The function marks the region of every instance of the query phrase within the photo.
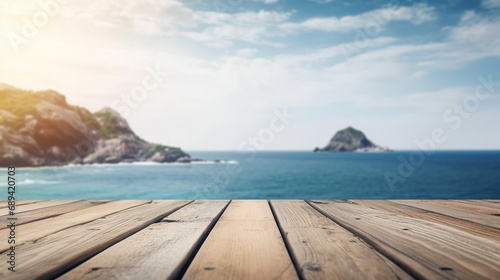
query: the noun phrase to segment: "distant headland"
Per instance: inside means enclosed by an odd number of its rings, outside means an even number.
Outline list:
[[[322,148],[317,147],[313,150],[316,152],[386,152],[391,150],[385,147],[378,146],[368,139],[363,132],[352,127],[348,127],[335,133],[328,144]]]
[[[50,166],[72,164],[112,163],[149,161],[158,162],[185,162],[198,161],[179,148],[147,142],[134,133],[125,119],[121,117],[119,113],[109,108],[105,108],[93,113],[84,108],[68,104],[64,95],[52,90],[34,92],[20,89],[4,84],[0,84],[0,166],[14,165],[19,166]]]

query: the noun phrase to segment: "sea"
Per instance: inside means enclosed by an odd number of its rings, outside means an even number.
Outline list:
[[[28,168],[16,168],[16,199],[225,199],[500,199],[500,151],[400,151],[376,153],[315,153],[308,151],[260,151],[256,152],[206,151],[192,151],[190,156],[206,160],[198,163],[131,163]],[[0,174],[4,179],[0,199],[7,199],[7,169],[3,168]]]

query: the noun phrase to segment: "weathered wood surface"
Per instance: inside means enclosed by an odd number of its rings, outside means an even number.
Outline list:
[[[172,279],[177,277],[180,271],[193,252],[201,243],[203,238],[209,231],[229,201],[196,201],[171,214],[160,222],[153,224],[124,240],[107,249],[64,275],[59,279]]]
[[[183,279],[201,279],[205,280],[232,279],[298,279],[296,272],[287,251],[267,201],[233,201],[225,211],[205,241],[184,275]]]
[[[491,227],[495,228],[500,229],[500,216],[485,214],[470,210],[459,207],[451,202],[447,201],[427,200],[395,200],[395,202],[399,203],[413,207],[422,209],[457,218],[480,224]]]
[[[78,264],[101,251],[155,222],[159,221],[167,215],[190,202],[178,200],[176,201],[155,201],[144,204],[143,201],[136,201],[136,207],[122,209],[119,213],[96,217],[92,222],[77,225],[41,238],[35,242],[19,246],[18,253],[22,258],[17,266],[17,273],[12,273],[6,270],[0,270],[0,279],[33,279],[37,278],[52,279],[60,275],[68,269]],[[0,259],[8,259],[5,252],[0,255]]]
[[[74,201],[68,200],[49,200],[45,201],[36,201],[33,203],[28,203],[16,202],[16,206],[15,213],[21,213],[38,209],[49,207],[66,204],[72,202],[76,202],[73,200]],[[0,214],[5,215],[6,215],[8,211],[6,209],[5,212]]]
[[[41,220],[75,211],[88,208],[89,207],[105,203],[110,201],[100,200],[94,201],[67,201],[67,203],[60,204],[56,204],[52,206],[44,208],[42,211],[32,211],[40,208],[28,210],[23,211],[15,214],[17,225],[25,224],[31,222]],[[7,228],[7,223],[2,221],[7,221],[8,215],[0,216],[0,229]]]
[[[47,200],[19,200],[21,201],[16,201],[16,204],[17,206],[22,205],[31,204],[39,202],[45,201]],[[0,205],[0,209],[3,209],[8,207],[7,202],[6,200],[2,200]],[[0,210],[0,211],[4,211],[2,210]]]
[[[441,205],[468,211],[476,212],[488,215],[500,216],[500,207],[498,207],[494,208],[494,204],[487,203],[483,203],[479,201],[473,202],[473,203],[466,201],[457,201],[452,200],[448,201],[440,201]]]
[[[16,240],[16,245],[21,245],[29,241],[34,241],[48,235],[73,226],[86,223],[107,215],[121,211],[125,209],[129,208],[150,202],[151,201],[123,200],[119,200],[94,206],[90,209],[85,209],[67,213],[62,215],[21,225],[16,228],[18,236]],[[11,245],[6,242],[0,243],[0,252],[6,251]],[[0,232],[0,236],[7,236],[9,229],[2,229]]]
[[[272,201],[272,207],[276,213],[277,219],[297,264],[299,272],[306,279],[412,279],[409,275],[389,260],[379,254],[363,241],[347,230],[332,221],[311,207],[304,201]]]
[[[487,207],[491,209],[495,209],[499,210],[500,208],[500,204],[498,201],[480,200],[459,200],[459,202],[470,204],[474,205]]]
[[[500,230],[495,228],[490,227],[442,214],[400,204],[391,201],[369,200],[353,200],[353,202],[362,205],[376,209],[401,215],[449,226],[456,228],[475,235],[492,239],[500,243]]]
[[[311,205],[341,225],[355,233],[398,264],[412,275],[418,278],[431,279],[494,279],[500,277],[500,244],[495,241],[470,234],[448,226],[374,209],[350,202],[342,201],[311,201]]]
[[[265,279],[500,279],[500,230],[498,224],[500,200],[399,200],[305,201],[301,200],[253,201],[145,201],[132,200],[110,201],[17,201],[18,209],[16,213],[16,272],[7,271],[9,246],[6,241],[10,231],[7,227],[7,201],[3,200],[0,205],[0,279]]]

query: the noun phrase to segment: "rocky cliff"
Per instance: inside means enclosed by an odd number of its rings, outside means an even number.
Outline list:
[[[364,133],[351,127],[349,127],[344,129],[337,132],[326,146],[322,148],[315,148],[314,151],[341,152],[345,152],[360,151],[364,152],[375,151],[388,151],[390,149],[376,145],[367,138]]]
[[[67,104],[65,96],[51,90],[36,92],[22,90],[0,83],[0,166],[38,166],[76,164],[109,163],[144,161],[167,162],[190,162],[190,156],[178,148],[149,143],[137,136],[129,126],[126,120],[115,111],[109,108],[105,108],[93,114],[84,108]]]

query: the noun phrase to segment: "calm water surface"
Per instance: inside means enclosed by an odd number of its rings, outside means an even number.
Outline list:
[[[17,199],[24,199],[227,199],[425,199],[500,199],[500,151],[440,151],[421,158],[409,151],[385,153],[314,153],[305,152],[259,152],[254,155],[235,152],[190,152],[192,156],[208,160],[225,159],[224,163],[173,164],[154,164],[150,163],[132,164],[75,166],[41,168],[18,168],[16,177],[18,182]],[[1,175],[5,178],[7,169],[3,169]],[[6,198],[6,185],[4,188],[2,198]]]

